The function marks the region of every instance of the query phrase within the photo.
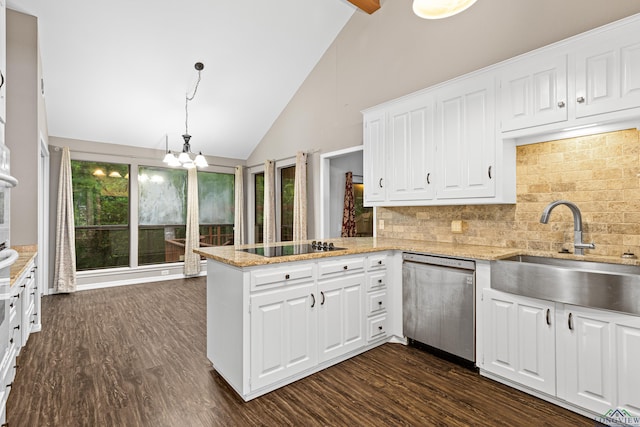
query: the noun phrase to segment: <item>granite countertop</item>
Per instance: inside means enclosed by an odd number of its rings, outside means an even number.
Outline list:
[[[410,252],[430,253],[428,254],[483,260],[492,260],[504,258],[522,253],[519,249],[460,244],[399,239],[364,237],[346,238],[328,239],[327,242],[333,242],[336,247],[342,247],[347,249],[334,251],[276,257],[265,257],[237,250],[244,248],[262,247],[261,244],[253,245],[209,247],[196,249],[195,252],[207,258],[238,267],[248,267],[287,262],[345,255],[358,254],[390,250],[398,250]],[[269,246],[289,245],[293,242],[278,242]],[[295,243],[310,243],[310,240]]]
[[[251,245],[211,247],[195,249],[195,252],[207,258],[238,267],[248,267],[336,256],[367,253],[380,251],[393,250],[422,253],[445,256],[489,261],[502,259],[518,255],[540,256],[557,258],[640,266],[640,260],[593,254],[578,256],[571,254],[542,252],[521,249],[439,242],[386,238],[358,237],[356,238],[344,238],[328,239],[327,242],[333,242],[336,247],[345,247],[345,250],[276,257],[265,257],[241,251],[237,249],[261,247],[262,244]],[[278,242],[269,246],[280,246],[293,244],[293,242]],[[311,243],[310,240],[295,243]]]
[[[19,246],[13,246],[12,248],[18,252],[19,256],[15,263],[11,266],[10,273],[10,286],[13,286],[17,278],[21,276],[24,272],[27,267],[37,254],[37,245],[23,245]]]

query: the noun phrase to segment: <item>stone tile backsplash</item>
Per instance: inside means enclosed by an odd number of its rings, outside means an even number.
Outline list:
[[[517,201],[516,205],[480,205],[377,208],[377,218],[385,222],[384,229],[377,228],[377,236],[484,245],[552,252],[566,248],[573,252],[573,218],[567,206],[558,206],[553,210],[548,225],[539,222],[542,211],[547,204],[558,199],[567,199],[577,204],[583,214],[583,241],[596,243],[596,249],[587,252],[605,256],[619,256],[624,252],[630,251],[640,255],[640,131],[633,129],[622,131],[520,146],[516,150]],[[451,231],[451,221],[463,221],[462,233],[456,234]]]

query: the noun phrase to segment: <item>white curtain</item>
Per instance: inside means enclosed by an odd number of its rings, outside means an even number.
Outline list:
[[[264,212],[263,235],[263,242],[266,244],[276,242],[276,229],[275,206],[275,162],[270,160],[265,161],[264,182]]]
[[[199,246],[199,218],[198,191],[197,168],[192,168],[188,170],[187,191],[187,211],[186,232],[184,262],[184,272],[185,276],[192,276],[200,273],[200,256],[192,251]]]
[[[307,159],[307,154],[303,152],[298,152],[296,156],[294,191],[293,222],[293,241],[307,240],[307,167],[306,163]]]
[[[70,152],[68,147],[63,147],[60,169],[57,208],[56,242],[55,255],[54,280],[54,287],[57,292],[64,293],[75,292],[76,288],[76,263],[73,197],[71,165]]]
[[[235,171],[235,181],[234,185],[235,189],[235,199],[234,222],[234,245],[241,245],[245,243],[245,236],[244,225],[245,221],[244,214],[244,183],[243,185],[244,170],[243,166],[236,166]]]

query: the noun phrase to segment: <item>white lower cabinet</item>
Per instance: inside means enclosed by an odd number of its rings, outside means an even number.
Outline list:
[[[253,388],[258,388],[283,379],[312,367],[317,363],[317,319],[312,295],[315,290],[314,281],[293,287],[252,296],[251,301],[251,375]]]
[[[485,288],[483,293],[485,336],[491,338],[484,344],[484,369],[537,390],[554,395],[556,390],[555,371],[555,352],[554,303],[509,294]]]
[[[633,416],[640,416],[640,338],[640,317],[626,314],[557,303],[514,295],[490,289],[483,289],[484,351],[481,370],[563,401],[597,416],[604,416],[609,410],[624,409]]]
[[[207,266],[207,356],[215,369],[246,401],[304,377],[388,341],[392,318],[388,304],[392,298],[387,287],[388,272],[400,267],[388,267],[386,263],[402,261],[399,257],[389,256],[387,252],[377,252],[370,255],[331,256],[326,258],[248,268],[236,267],[209,259]]]
[[[320,281],[318,285],[319,297],[318,306],[319,325],[318,329],[319,335],[319,361],[323,362],[357,349],[364,345],[364,328],[363,301],[364,273],[344,277]]]

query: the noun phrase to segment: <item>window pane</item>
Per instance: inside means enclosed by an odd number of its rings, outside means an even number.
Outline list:
[[[186,169],[175,169],[156,167],[140,166],[138,171],[139,213],[138,264],[142,265],[184,261],[184,246],[186,219],[186,207],[187,173]]]
[[[363,204],[364,184],[353,184],[354,194],[355,215],[356,227],[356,236],[361,237],[373,236],[373,208],[369,207],[364,207]]]
[[[76,266],[78,271],[123,266],[129,266],[129,169],[128,165],[99,162],[92,162],[71,160],[75,228],[76,240]]]
[[[255,198],[255,226],[254,231],[255,239],[255,243],[262,243],[263,241],[264,208],[264,173],[255,174],[254,190]]]
[[[231,174],[204,172],[198,172],[199,211],[200,233],[200,246],[209,246],[232,245],[233,241],[234,212],[235,208],[234,202],[235,196],[234,190],[235,176]]]
[[[289,241],[293,240],[293,209],[294,199],[295,177],[295,166],[284,168],[281,169],[281,241]]]

